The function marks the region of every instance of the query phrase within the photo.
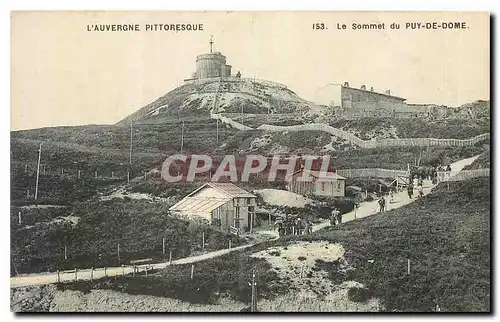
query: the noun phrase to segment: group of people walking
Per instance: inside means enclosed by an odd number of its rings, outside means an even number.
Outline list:
[[[329,216],[330,225],[333,226],[337,225],[342,223],[342,214],[338,208],[334,208],[331,213],[330,218]]]
[[[292,216],[292,215],[288,214],[283,217],[278,218],[275,223],[275,227],[277,227],[280,238],[287,235],[301,235],[308,234],[312,233],[312,223],[310,220]]]

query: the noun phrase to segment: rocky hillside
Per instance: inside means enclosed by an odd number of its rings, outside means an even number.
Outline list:
[[[128,124],[132,119],[136,123],[147,123],[162,124],[166,118],[178,117],[182,115],[208,115],[212,112],[241,113],[242,109],[244,113],[286,113],[293,113],[308,110],[312,103],[301,98],[291,90],[273,83],[241,81],[242,82],[226,81],[219,82],[214,81],[202,84],[186,84],[178,87],[119,122],[118,125]]]

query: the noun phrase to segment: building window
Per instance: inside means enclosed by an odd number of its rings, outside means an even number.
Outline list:
[[[337,189],[340,190],[341,188],[341,181],[337,181]]]
[[[324,191],[325,191],[325,184],[323,181],[321,184],[321,190]]]

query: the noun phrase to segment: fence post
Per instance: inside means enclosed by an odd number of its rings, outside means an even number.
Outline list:
[[[148,267],[146,264],[145,272],[145,276],[147,279],[148,275]]]
[[[231,249],[232,243],[231,239],[230,241],[229,239],[229,249]]]
[[[81,170],[78,170],[78,179],[82,178],[81,177]]]
[[[78,271],[76,267],[75,268],[75,281],[77,281],[77,271]]]
[[[107,277],[107,267],[104,267],[104,276]]]
[[[126,265],[122,264],[121,267],[122,265],[122,276],[124,276],[124,266]]]
[[[190,278],[193,279],[194,275],[194,264],[192,264],[191,269],[191,274]]]
[[[19,211],[18,216],[18,220],[20,226],[22,223],[21,211]]]
[[[66,261],[67,259],[67,247],[65,244],[64,249],[64,257]]]
[[[410,274],[411,267],[410,260],[410,259],[407,259],[407,272],[409,276]]]
[[[111,179],[114,179],[114,172],[111,172]]]
[[[172,251],[170,251],[169,254],[169,263],[171,266],[172,262]]]
[[[28,169],[28,164],[26,164],[25,167],[25,175],[27,173]]]
[[[164,259],[165,257],[165,237],[163,237],[162,240],[162,253]]]
[[[60,283],[60,272],[61,271],[57,270],[57,282]]]
[[[145,172],[144,175],[144,179],[147,180],[147,172]]]
[[[205,249],[205,234],[206,233],[202,232],[202,249],[203,253]]]
[[[94,267],[91,267],[91,281],[93,281],[93,279]]]
[[[131,173],[127,172],[127,182],[130,182],[130,174]]]
[[[135,277],[136,271],[136,266],[134,263],[133,268],[133,277]]]

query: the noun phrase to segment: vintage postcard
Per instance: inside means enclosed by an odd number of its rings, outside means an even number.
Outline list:
[[[10,306],[14,312],[491,312],[490,193],[490,14],[477,12],[307,12],[17,11],[11,13],[11,105]]]

